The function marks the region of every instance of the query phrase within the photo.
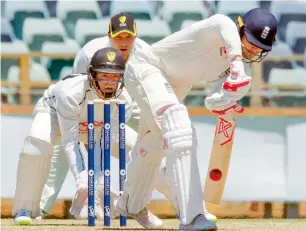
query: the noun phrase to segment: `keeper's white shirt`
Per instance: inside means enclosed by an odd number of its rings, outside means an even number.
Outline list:
[[[73,156],[78,152],[79,146],[79,142],[87,143],[88,128],[87,119],[87,102],[96,99],[100,99],[90,88],[88,77],[87,75],[69,75],[58,82],[50,86],[44,93],[42,98],[40,99],[35,107],[34,113],[39,112],[48,112],[52,114],[52,116],[57,118],[58,124],[51,128],[54,134],[60,134],[61,143],[68,156]],[[103,125],[104,119],[104,112],[102,103],[95,106],[94,114],[95,140],[101,139],[100,138],[99,134]],[[112,137],[117,135],[119,128],[118,125],[118,117],[119,111],[117,105],[111,105],[111,119]],[[123,89],[122,93],[117,99],[126,101],[126,107],[125,118],[127,122],[130,117],[132,112],[132,100],[125,89]],[[54,126],[51,124],[46,124],[46,126]],[[58,128],[61,131],[53,131]]]

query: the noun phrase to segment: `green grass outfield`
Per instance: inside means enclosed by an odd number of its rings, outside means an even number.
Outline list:
[[[140,227],[134,220],[128,220],[128,226],[124,228],[119,228],[119,220],[112,220],[112,228],[104,228],[102,222],[96,221],[96,227],[87,227],[87,220],[64,220],[48,219],[40,221],[35,221],[35,226],[15,226],[13,220],[14,219],[1,219],[1,230],[4,231],[36,230],[37,231],[69,231],[110,230],[146,230]],[[218,221],[218,231],[306,231],[306,219],[237,219],[222,219]],[[178,224],[178,220],[174,219],[163,219],[165,224],[163,229],[156,229],[159,230],[177,230]]]

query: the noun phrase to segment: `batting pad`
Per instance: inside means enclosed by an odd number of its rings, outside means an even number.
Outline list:
[[[155,183],[155,189],[162,194],[170,201],[172,202],[175,209],[177,211],[175,198],[174,197],[168,183],[166,175],[166,159],[165,156],[162,160],[161,164],[158,169],[156,176]]]
[[[179,217],[182,224],[186,225],[191,223],[198,214],[204,214],[201,183],[197,160],[197,141],[196,132],[191,123],[187,109],[183,104],[177,104],[167,109],[163,114],[162,128],[163,148],[166,158],[166,176],[171,190],[176,202],[179,213]]]
[[[33,217],[40,216],[40,204],[41,194],[49,173],[51,157],[50,155],[38,155],[32,156],[21,153],[18,166],[17,176],[16,189],[13,210],[12,212],[14,216],[19,210],[23,209],[29,211]]]
[[[125,190],[123,194],[119,199],[116,206],[130,214],[137,214],[144,209],[151,197],[151,195],[155,185],[155,177],[161,162],[162,158],[161,142],[160,139],[154,137],[152,133],[148,133],[142,138],[140,138],[138,142],[133,149],[132,154],[127,166],[127,180],[125,184]]]
[[[65,152],[61,145],[55,145],[54,148],[53,154],[51,160],[50,171],[45,185],[42,194],[40,203],[40,207],[44,212],[49,213],[51,210],[55,202],[64,182],[69,170],[69,166],[67,156],[66,158]]]

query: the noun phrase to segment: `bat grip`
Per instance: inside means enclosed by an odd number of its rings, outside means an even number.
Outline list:
[[[212,112],[218,115],[224,115],[232,111],[236,112],[237,113],[243,113],[244,109],[241,105],[237,104],[236,104],[232,106],[223,110],[212,110]]]

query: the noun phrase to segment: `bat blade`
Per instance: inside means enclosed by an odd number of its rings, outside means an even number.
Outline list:
[[[234,135],[236,123],[231,113],[225,115],[221,115],[217,116],[217,119],[214,138],[213,143],[206,180],[204,187],[203,199],[208,202],[215,204],[219,204],[223,193],[229,167]]]

